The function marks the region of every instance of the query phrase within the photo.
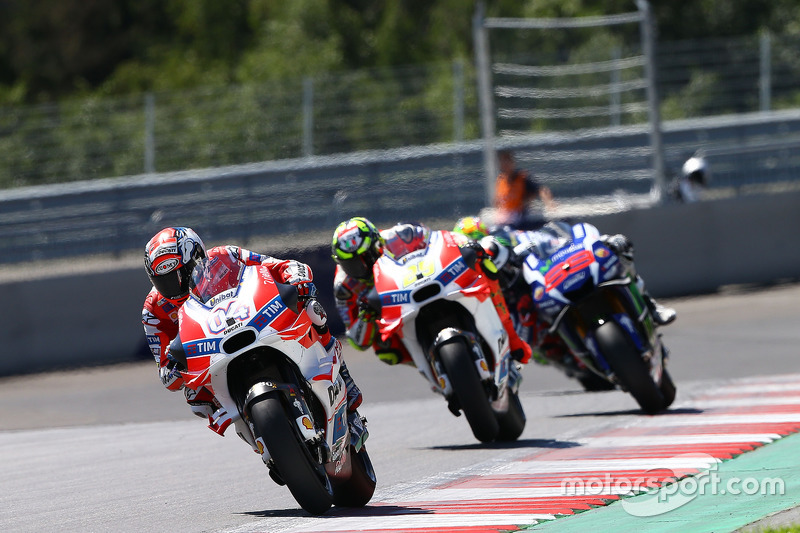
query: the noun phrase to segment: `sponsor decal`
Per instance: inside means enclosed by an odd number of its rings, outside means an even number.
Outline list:
[[[594,251],[595,255],[599,258],[605,258],[609,256],[610,255],[610,251],[603,247],[599,247]]]
[[[538,301],[542,299],[544,295],[544,288],[540,286],[537,286],[534,291],[533,293],[534,299]]]
[[[267,284],[273,284],[274,286],[275,282],[268,267],[262,265],[260,272],[262,279],[262,283],[266,285]]]
[[[536,268],[540,273],[545,274],[546,274],[551,267],[552,263],[550,259],[548,259],[542,263],[539,264],[538,268]]]
[[[567,291],[571,289],[576,285],[585,280],[587,276],[587,271],[584,270],[574,274],[567,279],[563,283],[562,290]]]
[[[237,289],[235,288],[219,294],[210,299],[206,304],[210,307],[215,307],[224,301],[235,297]]]
[[[404,304],[409,303],[410,299],[410,291],[394,291],[392,292],[384,293],[381,297],[382,304],[387,306],[390,305],[400,305]]]
[[[154,326],[158,326],[159,322],[158,318],[152,313],[148,311],[142,313],[142,321],[147,325]]]
[[[278,295],[264,306],[252,321],[251,324],[259,330],[263,329],[267,325],[286,309],[287,309],[279,299]]]
[[[341,387],[342,385],[341,380],[337,379],[333,383],[332,385],[328,387],[328,391],[330,406],[334,406],[337,397],[341,392]]]
[[[173,240],[173,242],[170,246],[162,245],[157,248],[150,253],[151,261],[153,261],[159,257],[164,255],[171,254],[178,254],[178,249],[176,244]]]
[[[158,275],[162,275],[169,272],[173,270],[177,267],[178,263],[178,258],[172,258],[164,261],[159,264],[155,269],[155,273]]]
[[[585,248],[581,242],[580,244],[573,244],[568,247],[564,249],[560,250],[551,256],[552,263],[556,263],[565,257],[579,250],[583,250]]]
[[[226,335],[244,326],[244,322],[238,322],[223,331],[223,335]]]
[[[444,285],[446,285],[453,281],[459,275],[467,269],[466,264],[462,257],[455,261],[443,272],[437,277],[437,280]]]
[[[212,354],[218,352],[218,339],[204,339],[197,341],[189,342],[184,345],[187,357],[193,357]]]

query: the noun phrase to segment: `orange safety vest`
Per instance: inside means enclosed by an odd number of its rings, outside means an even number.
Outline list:
[[[495,207],[501,211],[521,213],[525,210],[526,193],[527,186],[525,173],[516,169],[511,177],[502,172],[498,177],[496,184]]]

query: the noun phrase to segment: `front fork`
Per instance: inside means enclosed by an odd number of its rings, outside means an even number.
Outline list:
[[[446,328],[439,332],[430,350],[429,357],[432,364],[433,373],[440,388],[440,392],[448,399],[452,397],[453,393],[452,385],[439,360],[438,353],[440,346],[460,338],[464,340],[470,350],[476,370],[482,382],[490,389],[491,397],[497,397],[497,390],[492,373],[489,369],[488,363],[475,335],[470,332],[452,328]]]
[[[256,401],[270,394],[279,393],[286,399],[285,403],[303,440],[310,445],[310,449],[317,450],[318,460],[326,462],[330,460],[331,452],[325,440],[323,432],[316,430],[310,410],[303,396],[295,384],[287,383],[276,383],[269,381],[257,383],[251,387],[245,399],[244,410],[249,419],[249,407]],[[255,436],[255,443],[265,463],[269,462],[269,455],[261,437]],[[252,424],[250,424],[251,434],[256,435],[252,431]]]

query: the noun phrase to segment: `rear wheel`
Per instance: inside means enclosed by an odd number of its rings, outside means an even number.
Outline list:
[[[338,506],[351,507],[363,507],[369,502],[373,495],[376,485],[376,476],[371,462],[365,446],[356,454],[352,444],[349,449],[352,471],[351,477],[346,481],[340,484],[334,485],[334,496],[333,503]]]
[[[315,460],[284,408],[280,396],[270,395],[250,406],[250,416],[255,428],[256,435],[262,438],[281,478],[302,508],[312,514],[322,514],[330,508],[333,502],[333,490],[323,467]]]
[[[475,437],[482,442],[488,442],[493,440],[497,437],[499,430],[499,424],[473,362],[469,349],[462,339],[455,339],[439,347],[439,358],[451,383],[460,407],[464,413]]]
[[[633,342],[615,322],[607,322],[596,329],[596,339],[602,353],[615,375],[646,413],[653,414],[658,412],[665,408],[664,396],[652,378],[648,366],[639,353]]]

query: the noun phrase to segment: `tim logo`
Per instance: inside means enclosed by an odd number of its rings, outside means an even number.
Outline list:
[[[252,325],[260,330],[265,327],[287,308],[280,302],[278,295],[276,297],[264,306],[252,322]]]

